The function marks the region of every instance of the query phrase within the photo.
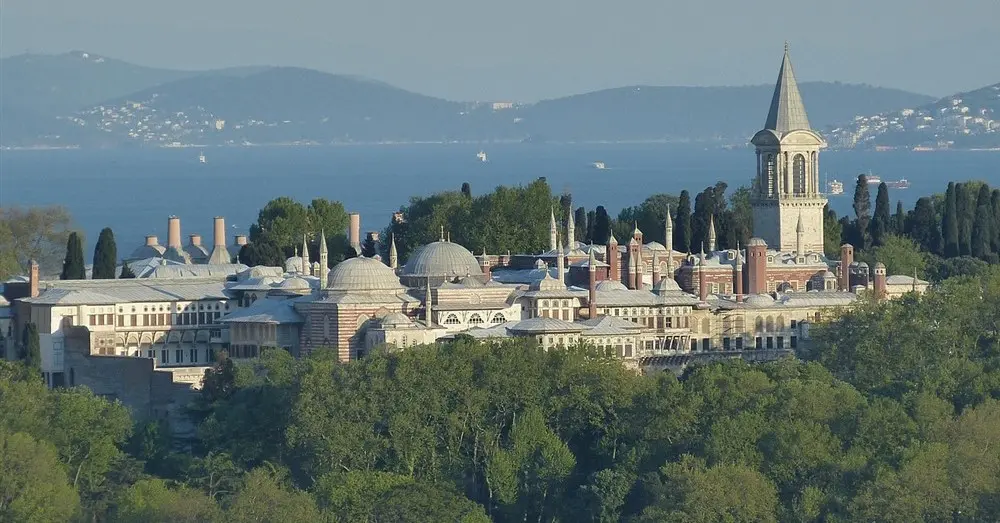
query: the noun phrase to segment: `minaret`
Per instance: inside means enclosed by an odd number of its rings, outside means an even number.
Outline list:
[[[557,235],[558,231],[553,209],[550,209],[550,250],[553,251],[558,248],[557,242],[558,243]]]
[[[425,280],[425,312],[425,321],[427,326],[430,327],[432,324],[432,296],[430,280],[428,276]]]
[[[574,214],[570,208],[570,210],[567,221],[566,245],[570,251],[573,249],[575,244],[575,223]]]
[[[710,255],[716,251],[717,245],[717,240],[716,229],[714,219],[714,214],[710,216],[708,235],[708,251]]]
[[[698,266],[699,273],[698,277],[699,279],[699,300],[703,303],[707,301],[707,297],[708,291],[706,277],[707,276],[705,268],[706,261],[704,245],[703,243],[699,258],[699,268]]]
[[[389,267],[394,270],[398,269],[398,254],[396,245],[394,239],[394,233],[392,233],[390,237],[389,260]]]
[[[621,283],[620,264],[620,254],[618,248],[618,243],[613,233],[611,233],[606,248],[605,262],[609,265],[609,269],[608,279]]]
[[[327,244],[325,237],[325,231],[321,231],[321,239],[319,251],[319,258],[320,268],[319,273],[320,285],[320,289],[326,289],[328,284],[328,275],[329,271],[328,264],[328,256],[329,256]]]
[[[652,260],[652,284],[654,287],[659,283],[660,279],[660,275],[657,251],[653,249]]]
[[[673,263],[673,223],[670,211],[669,204],[667,208],[665,227],[665,245],[667,257],[666,266],[666,273],[665,277],[672,278],[674,277]]]
[[[589,278],[588,296],[589,318],[592,319],[596,317],[596,260],[593,247],[591,247],[589,254],[588,268]]]
[[[802,219],[802,215],[800,211],[798,218],[796,229],[796,253],[797,257],[801,257],[805,255],[804,248],[804,235],[805,231]]]
[[[796,215],[801,214],[804,228],[807,233],[802,251],[823,252],[823,209],[827,201],[821,192],[818,161],[819,151],[827,145],[824,139],[811,128],[793,70],[786,42],[785,50],[764,128],[755,134],[751,142],[756,148],[756,176],[751,201],[753,212],[753,234],[778,251],[789,252],[796,248]]]
[[[557,277],[559,281],[565,283],[565,269],[564,254],[564,250],[560,244],[558,237],[557,240]]]
[[[301,260],[301,271],[300,271],[302,275],[308,275],[310,265],[308,249],[307,238],[305,234],[303,236]]]
[[[441,242],[445,242],[445,240],[444,225],[440,226],[440,237],[439,241]]]
[[[742,252],[739,243],[737,243],[736,258],[734,269],[735,275],[735,284],[734,284],[737,303],[742,303],[744,298],[743,283],[743,267]]]

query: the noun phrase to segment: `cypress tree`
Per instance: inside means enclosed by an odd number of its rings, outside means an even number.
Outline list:
[[[883,182],[879,184],[876,198],[875,211],[870,226],[872,245],[877,247],[883,245],[885,240],[889,233],[891,225],[888,191],[886,184]]]
[[[896,208],[896,212],[894,216],[894,234],[899,235],[903,235],[905,232],[905,226],[906,214],[903,207],[902,201],[898,199]]]
[[[21,358],[28,367],[39,371],[41,367],[40,344],[39,333],[35,323],[30,322],[25,325],[23,332]]]
[[[611,228],[610,219],[605,208],[602,206],[598,206],[595,211],[595,216],[592,234],[592,242],[598,245],[606,245],[609,239]]]
[[[61,274],[60,279],[65,280],[80,280],[85,279],[85,269],[82,245],[80,238],[77,232],[72,232],[68,238],[67,242],[66,253]]]
[[[586,235],[584,241],[585,243],[592,244],[594,243],[594,228],[596,217],[596,211],[587,211],[587,220]]]
[[[129,264],[123,261],[122,268],[121,272],[118,277],[120,279],[132,279],[137,278],[135,274],[129,265]]]
[[[944,256],[948,258],[959,256],[959,241],[958,214],[956,196],[956,183],[950,182],[947,189],[945,199],[945,209],[942,221],[942,229]]]
[[[361,255],[365,257],[372,258],[378,253],[378,245],[374,238],[373,234],[368,234],[365,239],[362,243],[361,250]]]
[[[1000,189],[994,189],[991,194],[991,203],[993,218],[993,237],[991,245],[993,253],[1000,254]]]
[[[117,251],[113,231],[109,228],[104,228],[100,233],[98,240],[95,247],[93,260],[92,279],[114,279],[116,274]]]
[[[471,191],[471,186],[469,182],[463,182],[462,186],[461,187],[461,193],[466,197],[471,199],[472,196]]]
[[[575,228],[575,237],[571,240],[584,242],[586,240],[588,228],[588,213],[584,207],[580,207],[575,210],[574,216]]]
[[[971,231],[976,209],[975,195],[969,194],[970,187],[966,184],[956,182],[955,187],[959,253],[963,256],[971,255],[971,250],[972,236]]]
[[[928,197],[921,197],[916,203],[909,226],[909,236],[919,244],[923,250],[937,254],[942,254],[942,241],[941,232],[935,212],[932,200]]]
[[[690,252],[692,237],[692,223],[690,194],[686,189],[680,193],[674,221],[674,231],[673,246],[674,250],[681,252]]]
[[[975,215],[970,235],[971,246],[970,247],[972,255],[978,258],[984,258],[992,252],[991,245],[993,216],[990,195],[990,190],[987,184],[981,184],[977,198]]]
[[[866,175],[862,174],[858,176],[855,190],[853,206],[856,217],[852,228],[854,233],[854,237],[851,243],[857,248],[861,250],[865,250],[870,246],[869,227],[871,220],[870,209],[871,211],[871,200]]]

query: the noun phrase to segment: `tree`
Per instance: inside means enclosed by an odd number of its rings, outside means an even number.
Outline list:
[[[92,279],[112,279],[116,278],[117,252],[113,231],[109,228],[104,228],[101,231],[95,247],[93,262]]]
[[[942,220],[942,229],[944,256],[949,258],[959,256],[960,252],[959,243],[959,221],[957,204],[956,185],[954,182],[949,182],[945,198],[945,208]]]
[[[375,239],[374,234],[368,234],[362,244],[361,249],[361,255],[369,258],[373,258],[379,251],[379,246]]]
[[[39,332],[35,323],[29,322],[24,327],[22,339],[22,348],[21,359],[27,367],[36,371],[41,371],[40,343]]]
[[[60,523],[71,520],[79,505],[79,495],[68,482],[64,466],[59,462],[55,448],[50,443],[39,441],[25,433],[10,433],[0,429],[0,522],[15,522]]]
[[[611,230],[611,221],[604,206],[598,206],[595,211],[595,216],[592,237],[593,244],[601,245],[606,245],[609,241]]]
[[[421,483],[406,483],[395,487],[384,493],[373,508],[373,520],[379,522],[422,523],[431,521],[440,522],[471,523],[486,523],[490,522],[482,507],[452,490]]]
[[[123,261],[121,271],[118,277],[120,279],[132,279],[136,278],[136,275],[131,268],[129,263]]]
[[[680,194],[674,220],[674,250],[681,252],[689,252],[692,247],[692,229],[691,202],[689,192],[684,189]]]
[[[72,219],[67,209],[60,206],[32,207],[24,208],[16,207],[0,207],[0,281],[4,281],[11,276],[28,273],[29,261],[33,259],[37,261],[43,273],[53,274],[58,270],[72,226]]]
[[[895,213],[893,216],[893,221],[892,234],[901,235],[905,233],[905,224],[907,215],[903,207],[902,201],[898,199]]]
[[[461,187],[461,192],[464,197],[472,199],[471,186],[468,182],[463,182],[462,186]]]
[[[86,279],[82,242],[77,232],[72,232],[69,236],[66,247],[66,253],[61,274],[60,279],[65,280],[79,280]]]
[[[974,221],[971,230],[971,255],[980,258],[985,258],[992,252],[993,234],[992,228],[994,220],[991,199],[991,192],[988,185],[982,183],[978,194]]]
[[[293,490],[287,487],[283,476],[260,468],[249,472],[244,479],[243,486],[234,497],[226,514],[225,521],[233,523],[313,523],[320,520],[320,515],[312,496],[305,492]]]
[[[184,486],[170,489],[162,479],[150,479],[139,481],[121,493],[110,521],[116,523],[200,523],[222,522],[221,511],[212,499],[198,491]]]
[[[884,241],[886,236],[890,233],[892,226],[891,216],[890,218],[888,191],[886,184],[883,182],[879,184],[876,199],[875,211],[870,226],[870,232],[873,246],[880,246]]]
[[[991,194],[991,205],[993,217],[994,218],[992,226],[993,236],[991,247],[993,252],[1000,254],[1000,189],[994,189]]]
[[[867,249],[871,244],[871,239],[869,230],[871,219],[870,211],[871,205],[870,194],[866,175],[862,174],[858,176],[854,194],[853,208],[855,212],[855,217],[853,229],[855,235],[851,243],[861,250]]]
[[[743,246],[747,245],[752,235],[753,214],[751,202],[751,191],[749,187],[741,186],[734,191],[730,198],[730,211],[727,217],[727,229],[732,231],[731,235],[727,235],[727,248],[735,248],[734,239],[739,245]],[[839,232],[835,235],[839,238]]]
[[[589,228],[588,217],[588,213],[584,207],[579,207],[574,211],[575,238],[572,239],[573,241],[586,242]]]
[[[840,256],[840,248],[843,243],[842,232],[842,225],[838,220],[836,212],[830,208],[829,204],[825,204],[823,213],[824,219],[823,225],[824,229],[824,252],[826,256],[835,258]]]
[[[885,264],[888,275],[913,275],[915,271],[918,277],[923,277],[926,267],[926,258],[920,250],[919,245],[909,238],[893,235],[887,235],[881,245],[873,248],[873,260]]]
[[[265,236],[256,241],[252,241],[243,246],[240,250],[237,258],[239,262],[248,266],[257,266],[284,267],[284,262],[285,258],[279,248],[271,241],[269,237]]]
[[[590,244],[594,244],[594,230],[596,218],[596,211],[587,211],[587,222],[586,234],[584,242]]]
[[[975,187],[972,182],[967,183],[956,183],[954,192],[956,200],[959,254],[964,256],[971,255],[971,231],[976,209],[976,199],[978,191],[974,191]]]
[[[250,227],[250,237],[251,243],[266,239],[275,246],[284,257],[290,256],[301,243],[303,234],[318,234],[322,231],[331,236],[346,231],[349,219],[343,206],[340,202],[319,198],[312,200],[307,207],[288,197],[280,197],[270,201],[259,211],[257,222]]]
[[[931,198],[922,196],[916,203],[907,227],[906,234],[917,242],[924,251],[940,254],[943,248],[942,243],[941,231]]]

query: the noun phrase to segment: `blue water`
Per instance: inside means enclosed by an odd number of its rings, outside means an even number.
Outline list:
[[[523,184],[545,175],[555,192],[571,191],[575,205],[590,208],[603,204],[612,214],[657,192],[676,193],[685,188],[693,193],[721,179],[733,187],[749,183],[754,167],[754,153],[750,149],[724,150],[661,144],[498,144],[487,147],[489,163],[476,161],[477,146],[451,144],[293,148],[213,148],[205,150],[209,162],[200,165],[195,149],[122,150],[0,151],[0,206],[58,204],[68,207],[89,245],[105,225],[114,229],[121,252],[130,252],[146,234],[155,234],[165,243],[167,215],[181,216],[182,234],[201,233],[206,243],[211,242],[213,216],[225,215],[230,236],[247,231],[263,204],[281,194],[305,202],[317,196],[342,201],[348,210],[361,212],[363,231],[383,229],[393,213],[412,196],[453,189],[468,181],[477,195],[501,184]],[[979,179],[1000,187],[1000,152],[881,152],[842,151],[821,153],[821,172],[845,183],[846,194],[830,199],[838,214],[850,213],[855,176],[869,170],[885,179],[909,178],[911,189],[889,191],[893,204],[898,198],[909,209],[919,196],[943,191],[948,181]],[[593,169],[593,161],[605,161],[608,170]]]

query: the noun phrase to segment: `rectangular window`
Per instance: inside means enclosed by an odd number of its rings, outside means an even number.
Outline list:
[[[790,339],[790,346],[792,349],[796,349],[797,347],[797,337],[793,336]]]
[[[723,348],[726,352],[727,351],[731,350],[731,338],[725,337],[727,338],[723,338]]]
[[[756,337],[755,340],[755,348],[758,349],[762,349],[763,347],[763,338],[761,337]]]
[[[114,325],[114,315],[112,314],[107,314],[104,316],[106,316],[105,320],[107,325]]]
[[[774,347],[774,338],[769,336],[766,340],[767,349],[773,349]]]
[[[183,363],[183,351],[182,349],[179,349],[175,350],[175,363]]]
[[[736,350],[743,350],[744,346],[744,341],[742,337],[737,337],[735,343]]]
[[[705,351],[709,351],[711,347],[710,344],[710,339],[706,338],[702,340],[702,349]]]
[[[777,348],[779,349],[783,349],[784,347],[784,338],[783,336],[779,336],[778,338],[777,336]]]
[[[132,314],[131,317],[130,322],[130,326],[134,327],[138,326],[138,315],[136,314]]]
[[[147,357],[151,359],[155,357],[154,354],[154,350],[148,350],[147,353]]]
[[[168,362],[168,350],[164,349],[160,351],[160,363],[163,364],[167,364]]]
[[[697,351],[698,347],[698,342],[696,339],[692,339],[691,342],[691,351]]]
[[[797,321],[795,320],[791,320],[790,325],[791,329],[796,329],[797,325]]]
[[[97,319],[95,315],[89,315],[89,325],[92,326],[96,326],[97,324]]]

